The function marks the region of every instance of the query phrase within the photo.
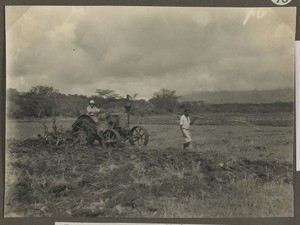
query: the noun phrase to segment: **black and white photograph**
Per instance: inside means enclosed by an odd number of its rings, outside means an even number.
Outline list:
[[[6,128],[4,217],[84,217],[133,218],[239,218],[294,217],[293,163],[294,158],[294,87],[296,7],[263,8],[233,7],[174,7],[144,6],[5,6],[6,41]]]

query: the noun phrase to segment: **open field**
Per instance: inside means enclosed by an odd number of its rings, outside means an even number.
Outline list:
[[[293,137],[292,116],[287,114],[257,115],[204,115],[206,119],[197,123],[191,130],[194,142],[193,148],[188,151],[181,150],[182,138],[179,130],[177,118],[173,116],[132,118],[133,122],[144,124],[150,135],[148,147],[137,148],[126,144],[124,148],[116,149],[104,149],[96,145],[92,147],[71,147],[67,145],[53,146],[37,138],[37,134],[43,132],[43,126],[37,121],[9,121],[7,125],[7,146],[5,216],[70,216],[111,217],[260,217],[293,216],[293,187],[292,183]],[[62,122],[64,128],[70,127],[75,119],[65,119],[58,122]],[[47,124],[51,124],[50,119]]]
[[[205,113],[200,115],[204,119],[200,119],[195,122],[195,125],[204,125],[213,126],[218,125],[222,126],[225,125],[230,127],[234,130],[234,126],[252,127],[253,128],[259,130],[261,126],[284,127],[292,127],[294,122],[293,121],[293,115],[289,113],[255,114],[224,113]],[[43,133],[43,123],[45,123],[50,130],[54,118],[39,119],[33,118],[35,119],[13,120],[8,119],[6,127],[6,135],[7,139],[14,138],[20,140],[20,139],[33,138],[37,137],[37,135]],[[133,124],[152,125],[178,125],[179,121],[179,116],[175,114],[166,115],[140,116],[131,116],[131,121]],[[57,117],[57,124],[59,128],[61,127],[65,130],[71,129],[71,126],[77,118],[61,117]],[[126,120],[126,116],[124,114],[119,114],[123,120],[124,124]]]

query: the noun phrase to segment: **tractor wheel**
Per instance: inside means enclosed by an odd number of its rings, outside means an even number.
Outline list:
[[[75,144],[86,145],[90,145],[94,142],[95,138],[95,131],[94,124],[93,124],[88,121],[82,120],[83,121],[78,121],[73,128],[72,134],[75,140],[74,141]]]
[[[142,146],[142,145],[146,146],[148,142],[149,138],[149,135],[147,131],[144,127],[140,126],[134,126],[130,131],[129,136],[129,140],[131,145]]]
[[[109,129],[105,131],[104,131],[102,135],[103,143],[105,147],[119,147],[120,141],[121,143],[121,138],[119,133],[115,130],[113,129]]]

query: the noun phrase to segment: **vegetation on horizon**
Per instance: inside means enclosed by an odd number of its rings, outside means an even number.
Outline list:
[[[11,88],[7,90],[7,114],[8,118],[20,119],[25,118],[37,118],[57,116],[75,117],[85,112],[89,100],[93,99],[99,107],[107,111],[114,112],[121,112],[126,101],[125,96],[121,97],[116,91],[107,89],[96,89],[96,94],[91,96],[72,94],[61,94],[59,90],[49,86],[36,86],[31,88],[26,92],[21,92]],[[217,113],[262,113],[285,112],[293,112],[294,104],[291,102],[277,102],[265,104],[240,104],[236,103],[224,104],[207,104],[200,99],[197,101],[183,101],[179,102],[180,96],[176,95],[176,90],[161,89],[160,91],[154,93],[152,97],[148,101],[143,99],[137,99],[137,92],[132,97],[132,101],[133,107],[131,113],[138,116],[172,113],[176,113],[181,111],[188,106],[195,114],[208,112]]]

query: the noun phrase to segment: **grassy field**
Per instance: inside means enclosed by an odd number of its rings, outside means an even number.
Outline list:
[[[149,146],[140,148],[132,147],[127,143],[124,148],[104,149],[97,145],[90,147],[79,146],[71,147],[67,145],[55,146],[46,143],[36,135],[43,133],[43,125],[38,121],[8,121],[7,130],[5,216],[60,216],[105,217],[158,217],[169,218],[180,217],[184,218],[203,217],[264,217],[293,216],[293,187],[292,183],[293,139],[292,115],[284,114],[259,115],[207,114],[191,128],[193,139],[193,147],[186,152],[181,149],[183,139],[179,132],[178,120],[175,116],[137,117],[131,119],[136,123],[143,124],[150,134]],[[71,117],[57,120],[66,130],[75,121]],[[46,124],[51,126],[51,119]]]

